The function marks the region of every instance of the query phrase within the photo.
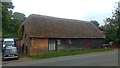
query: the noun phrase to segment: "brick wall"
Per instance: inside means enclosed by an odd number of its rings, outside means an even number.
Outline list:
[[[33,39],[33,46],[30,46],[30,55],[40,54],[43,53],[47,53],[48,51],[48,39]]]
[[[91,49],[101,48],[104,43],[104,39],[91,39],[90,41],[90,45]]]
[[[21,42],[21,40],[17,40],[16,43],[16,45],[18,49],[19,55],[22,49]]]
[[[21,42],[22,43],[22,51],[24,54],[26,53],[26,36],[25,36],[25,32],[23,33],[22,40],[23,42]],[[24,50],[23,50],[23,47],[24,47]],[[24,46],[23,46],[24,45]]]

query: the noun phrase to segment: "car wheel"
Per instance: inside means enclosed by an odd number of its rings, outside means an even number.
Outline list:
[[[5,61],[4,57],[3,59],[2,57],[2,61]]]
[[[19,56],[18,58],[15,59],[19,60]]]
[[[15,58],[18,60],[20,58]]]

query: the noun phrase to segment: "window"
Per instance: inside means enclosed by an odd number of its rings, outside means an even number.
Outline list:
[[[65,40],[65,43],[68,44],[69,42],[69,40]]]
[[[7,49],[6,48],[5,53],[17,53],[17,49]]]
[[[55,51],[56,50],[55,45],[55,40],[49,40],[49,51]]]
[[[57,40],[58,44],[61,44],[61,41],[59,40]]]
[[[68,39],[64,41],[66,42],[64,43],[68,44],[72,44],[71,39]]]
[[[33,38],[31,41],[31,46],[33,46]]]
[[[5,45],[10,44],[14,44],[14,41],[4,41],[3,44]]]
[[[69,44],[72,44],[71,40],[69,38]]]

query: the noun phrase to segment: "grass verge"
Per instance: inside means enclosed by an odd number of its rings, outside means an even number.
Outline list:
[[[113,50],[111,49],[92,49],[90,50],[75,51],[71,51],[59,52],[51,53],[39,54],[28,56],[29,57],[35,59],[49,58],[53,57],[62,56],[74,55],[79,54],[91,53],[98,52],[111,51]]]

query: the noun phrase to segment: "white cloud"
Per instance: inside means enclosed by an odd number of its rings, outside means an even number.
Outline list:
[[[107,15],[110,16],[112,15],[109,15],[112,10],[114,6],[115,2],[120,1],[118,0],[13,0],[13,4],[15,5],[14,11],[16,12],[20,12],[25,14],[27,16],[31,14],[38,14],[51,16],[65,18],[79,19],[82,20],[94,19],[102,21],[101,20],[100,18],[96,18],[97,16],[101,16],[102,18],[102,19],[107,16]],[[91,17],[96,17],[94,18]],[[105,14],[106,16],[104,16]]]

